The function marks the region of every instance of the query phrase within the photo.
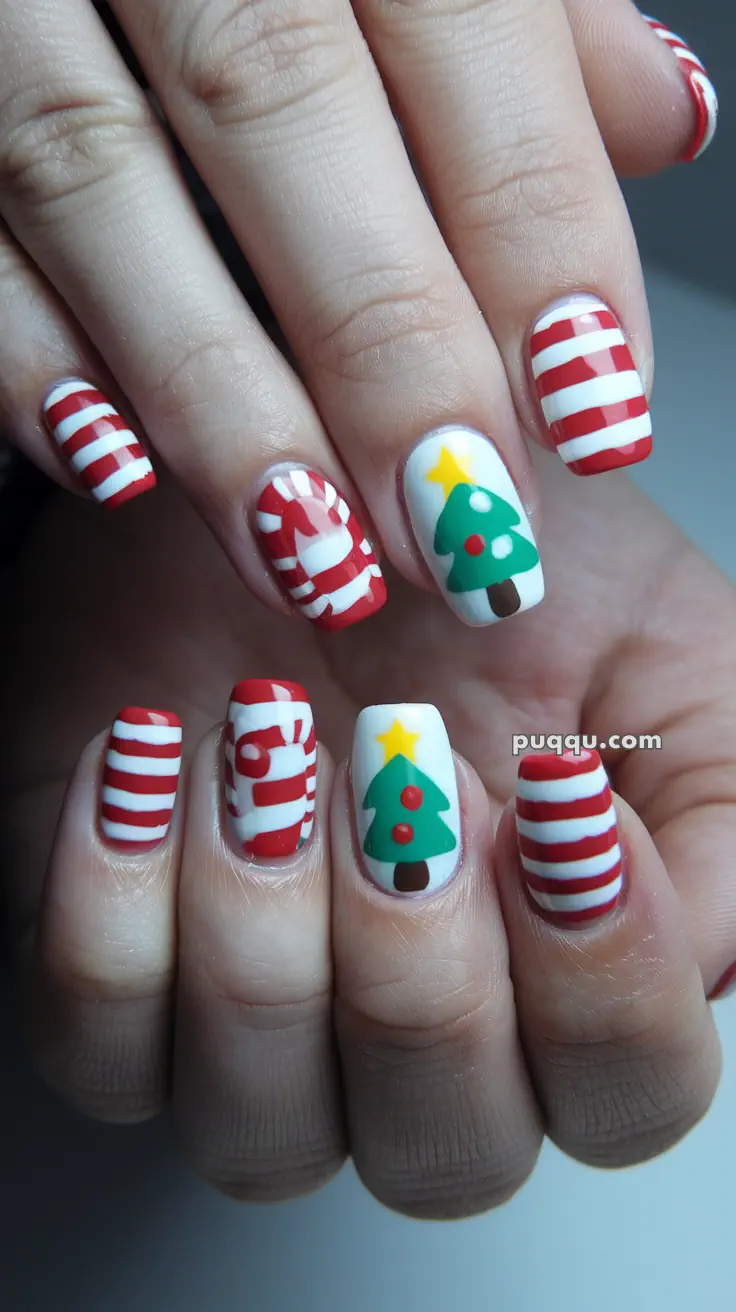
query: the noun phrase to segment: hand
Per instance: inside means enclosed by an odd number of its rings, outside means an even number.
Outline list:
[[[733,879],[736,611],[731,587],[640,494],[616,477],[580,486],[546,456],[542,459],[549,596],[535,612],[483,634],[449,620],[440,600],[393,579],[391,602],[370,623],[326,639],[245,599],[235,576],[178,493],[166,486],[121,517],[99,517],[80,501],[57,502],[40,523],[17,571],[17,602],[5,614],[14,642],[2,683],[5,762],[3,817],[12,922],[29,989],[32,1041],[39,1068],[82,1111],[106,1120],[134,1120],[154,1114],[170,1099],[183,1148],[196,1169],[223,1190],[250,1199],[285,1197],[319,1185],[350,1151],[367,1186],[388,1205],[421,1216],[461,1215],[491,1206],[515,1191],[533,1167],[543,1130],[566,1152],[586,1162],[614,1167],[653,1156],[681,1137],[708,1106],[719,1076],[718,1044],[706,997],[736,957],[736,890]],[[524,892],[510,813],[494,826],[516,783],[511,735],[581,731],[607,739],[614,733],[662,734],[662,749],[603,753],[613,779],[627,884],[616,909],[590,923],[549,923]],[[347,753],[357,708],[405,701],[438,705],[457,751],[463,857],[455,877],[427,897],[393,897],[366,879],[349,818],[352,804],[344,769],[333,779],[332,761]],[[321,742],[315,829],[311,841],[285,861],[236,853],[225,823],[219,722],[231,684],[245,676],[299,680],[308,689]],[[171,709],[182,718],[188,766],[167,838],[146,854],[110,843],[95,821],[109,725],[117,706],[132,702]],[[96,733],[72,776],[41,900],[42,880],[68,778],[83,744]],[[449,798],[455,785],[438,753],[428,767]]]
[[[715,94],[687,47],[659,39],[627,0],[519,0],[477,6],[380,4],[377,0],[117,0],[112,7],[127,32],[162,110],[205,181],[266,292],[294,355],[294,371],[274,349],[247,307],[186,194],[163,127],[87,0],[0,0],[0,210],[8,227],[0,240],[7,322],[0,333],[0,388],[7,427],[48,472],[71,486],[64,459],[107,505],[119,504],[154,482],[147,458],[133,433],[145,434],[223,544],[252,593],[278,611],[295,600],[318,624],[339,627],[379,607],[384,588],[375,570],[337,598],[255,511],[277,465],[313,468],[341,489],[360,516],[362,499],[385,550],[401,576],[422,587],[428,580],[413,542],[431,532],[430,510],[397,496],[397,475],[421,436],[449,422],[490,435],[534,520],[536,487],[520,431],[558,449],[583,474],[645,457],[650,445],[646,394],[651,380],[651,338],[635,243],[614,172],[648,172],[702,150],[715,128]],[[548,308],[576,291],[606,304],[586,319],[577,300],[557,315],[550,338]],[[431,214],[413,172],[388,102],[396,109],[432,206]],[[255,541],[270,560],[297,559],[297,567],[269,573]],[[57,450],[43,436],[38,411],[44,398]],[[363,529],[342,534],[344,550],[362,551]],[[569,394],[564,379],[587,379],[582,393]],[[336,587],[357,567],[357,557],[339,575]]]

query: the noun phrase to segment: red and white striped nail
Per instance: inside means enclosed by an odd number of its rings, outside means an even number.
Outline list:
[[[603,301],[591,295],[578,295],[550,307],[534,325],[528,342],[529,367],[544,418],[562,460],[578,475],[596,474],[634,464],[648,457],[652,448],[652,423],[644,388],[617,317]]]
[[[182,750],[182,726],[177,716],[170,712],[137,707],[126,707],[118,714],[109,737],[102,783],[100,826],[105,839],[128,849],[143,851],[156,847],[166,836],[174,809]]]
[[[517,785],[516,822],[520,861],[530,896],[537,908],[563,923],[578,924],[599,918],[614,908],[623,888],[622,857],[613,802],[607,776],[597,752],[590,749],[577,755],[571,752],[531,754],[521,760]]]
[[[70,379],[57,384],[47,395],[43,407],[45,421],[53,437],[74,471],[96,500],[111,509],[156,486],[156,477],[151,464],[134,433],[102,392],[80,379]]]
[[[682,157],[683,162],[691,162],[704,153],[711,143],[716,131],[718,116],[718,99],[713,85],[701,60],[697,57],[684,40],[654,18],[642,15],[653,32],[670,47],[680,64],[681,70],[696,110],[696,128],[690,145]]]
[[[314,822],[317,759],[316,740],[312,711],[304,689],[297,683],[264,679],[250,679],[238,683],[231,693],[225,737],[225,796],[230,836],[236,852],[265,860],[290,856],[303,846],[311,835]]]
[[[262,546],[279,579],[286,596],[314,623],[324,630],[340,630],[371,615],[383,606],[387,596],[385,582],[373,550],[353,512],[344,499],[327,479],[311,470],[291,467],[274,472],[257,503],[256,524]]]

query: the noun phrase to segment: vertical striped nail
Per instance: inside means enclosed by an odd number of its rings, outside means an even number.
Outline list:
[[[182,729],[180,719],[170,712],[126,706],[115,720],[108,743],[102,783],[100,826],[104,837],[112,842],[146,851],[158,845],[166,835],[172,817],[181,762]]]
[[[544,596],[544,578],[534,537],[515,485],[496,447],[482,434],[468,427],[451,425],[424,436],[409,456],[403,474],[404,497],[415,539],[445,599],[458,618],[472,626],[484,626],[537,605]]]
[[[247,856],[268,859],[290,856],[305,844],[313,831],[316,782],[316,738],[311,707],[304,689],[297,683],[263,679],[250,679],[238,683],[231,694],[225,737],[225,796],[230,836],[235,850]]]
[[[112,508],[154,487],[157,483],[154,471],[137,438],[102,392],[82,380],[72,379],[58,384],[48,393],[43,406],[45,420],[52,435],[74,471],[96,500]]]
[[[578,475],[596,474],[640,462],[651,454],[652,445],[651,416],[642,383],[617,318],[602,300],[582,294],[550,308],[535,324],[529,341],[530,367],[544,419],[564,462]]]
[[[536,906],[564,923],[582,923],[602,916],[615,907],[623,887],[622,855],[618,840],[616,816],[607,776],[597,752],[592,750],[580,753],[528,755],[520,762],[516,806],[516,823],[520,860],[529,893]]]
[[[696,110],[696,126],[692,141],[682,158],[684,162],[691,162],[704,153],[711,143],[716,131],[718,116],[718,102],[716,92],[702,62],[682,39],[657,20],[646,15],[642,16],[653,32],[670,47],[677,58]]]
[[[454,762],[445,725],[436,706],[424,704],[373,705],[361,711],[356,726],[351,763],[351,777],[357,831],[365,869],[377,885],[388,892],[409,894],[434,891],[448,882],[457,869],[460,857],[460,814]]]
[[[387,595],[384,579],[373,550],[352,510],[330,482],[322,476],[304,468],[289,468],[274,473],[257,502],[256,525],[263,549],[275,571],[285,594],[315,624],[324,630],[339,630],[371,615],[383,606]]]

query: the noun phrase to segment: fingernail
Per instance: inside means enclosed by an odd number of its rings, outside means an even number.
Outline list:
[[[576,755],[572,752],[531,754],[521,760],[517,785],[516,822],[520,860],[530,897],[538,908],[566,924],[589,922],[610,912],[616,904],[623,888],[622,858],[611,791],[598,753],[592,750]]]
[[[708,996],[708,1001],[713,1001],[722,999],[736,991],[736,963],[733,963],[722,975]]]
[[[652,448],[652,425],[646,395],[619,322],[610,309],[598,298],[580,295],[551,307],[534,325],[529,342],[530,369],[543,415],[561,458],[576,475],[592,475],[634,464],[648,457]]]
[[[703,154],[711,143],[716,131],[718,116],[718,102],[715,89],[706,72],[702,62],[682,39],[657,20],[645,15],[641,15],[654,33],[670,47],[679,61],[682,73],[696,109],[696,129],[690,146],[682,157],[683,162],[691,162]]]
[[[388,892],[410,894],[435,891],[451,880],[460,860],[460,813],[453,757],[445,725],[437,708],[427,704],[373,705],[362,710],[357,720],[351,762],[351,778],[358,839],[366,871],[377,885]]]
[[[532,530],[510,474],[494,445],[477,431],[459,426],[447,426],[425,436],[408,456],[403,477],[404,499],[416,541],[443,595],[454,613],[468,625],[483,626],[537,605],[544,596],[543,574]]]
[[[313,829],[316,785],[316,739],[311,707],[304,689],[297,683],[263,679],[250,679],[238,683],[231,693],[225,737],[225,796],[230,838],[235,850],[244,855],[266,860],[291,856],[306,843]]]
[[[276,470],[258,499],[256,514],[256,525],[262,548],[276,572],[285,595],[317,626],[326,630],[339,630],[370,616],[383,606],[387,596],[385,582],[373,550],[352,510],[331,483],[321,475],[307,469],[294,467]]]
[[[44,416],[50,432],[74,471],[96,500],[111,509],[156,486],[156,478],[152,466],[134,433],[102,392],[82,380],[72,379],[59,383],[47,395],[43,405]]]
[[[179,718],[171,712],[135,707],[127,707],[118,713],[109,738],[102,782],[100,828],[107,841],[140,851],[156,847],[166,837],[173,811],[181,762],[182,728]]]

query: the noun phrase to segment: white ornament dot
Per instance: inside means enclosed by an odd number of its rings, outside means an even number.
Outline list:
[[[490,496],[485,492],[480,490],[476,490],[469,496],[469,507],[474,511],[478,513],[487,513],[491,511],[492,503]]]
[[[494,558],[500,560],[507,558],[513,552],[513,544],[510,535],[503,535],[493,539],[491,546],[491,553]]]

